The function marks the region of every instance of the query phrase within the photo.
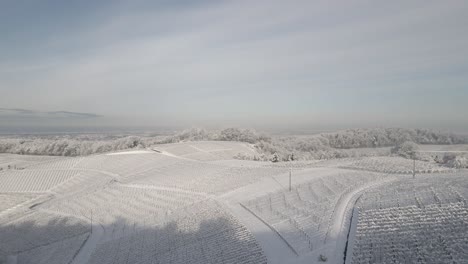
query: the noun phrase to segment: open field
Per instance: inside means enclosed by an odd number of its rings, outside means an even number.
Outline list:
[[[154,148],[155,150],[165,152],[178,157],[182,157],[194,160],[199,160],[203,161],[232,159],[236,155],[240,153],[251,155],[257,154],[255,150],[251,145],[246,143],[232,142],[203,141],[205,142],[187,142],[168,144],[164,144],[158,145]]]
[[[66,157],[40,158],[5,154],[0,157],[1,164],[23,164],[20,169],[12,166],[0,173],[0,263],[16,264],[23,263],[240,263],[318,263],[325,259],[329,263],[385,263],[393,261],[408,263],[421,259],[425,263],[452,263],[466,259],[468,250],[467,229],[468,173],[464,170],[454,171],[430,162],[417,161],[417,179],[411,179],[413,160],[391,157],[376,157],[302,161],[276,163],[232,159],[237,153],[255,151],[248,143],[218,142],[189,142],[162,145],[155,149],[127,151],[73,158]],[[431,241],[427,246],[421,241]]]
[[[419,149],[422,151],[433,152],[449,151],[457,152],[459,151],[464,152],[468,152],[468,144],[457,144],[455,145],[419,145]]]

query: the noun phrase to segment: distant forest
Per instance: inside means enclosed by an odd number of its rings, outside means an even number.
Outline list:
[[[156,144],[173,143],[188,141],[235,141],[251,143],[260,155],[256,156],[245,156],[241,153],[235,158],[258,160],[269,160],[273,154],[280,160],[289,160],[292,153],[295,159],[309,160],[314,159],[325,159],[377,155],[389,155],[391,151],[390,147],[394,147],[407,142],[413,142],[419,144],[468,144],[468,136],[422,129],[385,128],[365,129],[352,129],[306,136],[273,136],[250,129],[231,128],[219,130],[209,130],[197,128],[192,128],[170,136],[129,136],[79,135],[47,136],[18,136],[0,137],[0,153],[6,153],[36,155],[72,156],[81,156],[130,149],[146,148]]]

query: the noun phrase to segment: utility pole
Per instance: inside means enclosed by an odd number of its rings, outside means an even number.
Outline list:
[[[413,156],[413,179],[415,179],[416,172],[415,167],[416,169],[416,159],[414,155]]]
[[[289,189],[290,193],[292,189],[291,182],[292,184],[292,163],[294,159],[294,154],[290,154],[289,158],[290,164],[289,179]]]
[[[93,211],[91,208],[91,235],[93,231]]]

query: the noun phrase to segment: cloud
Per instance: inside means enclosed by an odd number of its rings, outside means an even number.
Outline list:
[[[79,119],[92,119],[102,117],[102,116],[96,114],[90,113],[81,113],[65,111],[58,111],[44,112],[25,109],[18,109],[0,108],[0,120],[8,120],[13,121],[11,120],[24,121],[40,121],[57,120],[61,119],[64,120],[71,121]]]

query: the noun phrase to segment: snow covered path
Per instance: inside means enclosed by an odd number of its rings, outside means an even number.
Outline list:
[[[327,237],[331,245],[336,245],[329,248],[333,252],[329,252],[329,256],[334,256],[328,261],[331,263],[341,263],[344,258],[344,253],[346,245],[347,240],[348,240],[347,236],[349,231],[349,222],[351,218],[353,211],[354,206],[356,202],[365,190],[397,180],[397,178],[388,176],[389,177],[382,181],[373,182],[365,185],[357,189],[355,189],[341,197],[336,205],[334,215],[332,219],[332,223],[330,225],[330,231]]]
[[[150,185],[138,184],[116,184],[116,186],[132,188],[151,190],[159,190],[176,192],[203,196],[214,199],[217,197],[203,192],[198,192],[179,188],[163,186]]]

